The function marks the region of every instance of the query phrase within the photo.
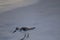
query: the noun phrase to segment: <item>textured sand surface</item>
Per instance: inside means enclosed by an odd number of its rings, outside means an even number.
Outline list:
[[[36,29],[31,31],[29,31],[30,35],[30,36],[29,40],[31,39],[32,40],[60,40],[60,1],[58,0],[41,0],[37,3],[29,6],[24,7],[20,7],[10,11],[4,12],[3,11],[0,15],[0,40],[20,40],[21,37],[23,37],[23,33],[17,31],[14,35],[12,32],[15,28],[16,26],[20,27],[25,26],[34,27],[32,26],[36,27]]]
[[[34,4],[38,2],[38,0],[0,0],[0,13],[6,11],[14,9],[18,7],[22,7]]]

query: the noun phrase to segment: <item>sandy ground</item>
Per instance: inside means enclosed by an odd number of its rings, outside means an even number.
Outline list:
[[[23,7],[28,6],[34,4],[38,2],[38,0],[0,0],[0,13],[3,12],[11,10],[19,7]]]
[[[47,0],[49,1],[45,0],[41,0],[41,1],[33,5],[28,6],[24,7],[20,7],[10,11],[2,12],[0,15],[0,40],[20,40],[21,37],[23,37],[23,33],[19,32],[16,32],[14,35],[12,32],[15,28],[16,27],[28,26],[29,27],[36,27],[36,29],[31,31],[29,31],[30,35],[30,38],[27,40],[31,40],[29,39],[34,40],[60,40],[60,4],[59,0]]]

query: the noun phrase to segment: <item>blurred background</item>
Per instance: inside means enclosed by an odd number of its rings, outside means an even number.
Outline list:
[[[15,28],[18,27],[25,27],[23,26],[32,27],[36,27],[36,29],[31,31],[29,31],[30,35],[30,38],[27,40],[31,40],[29,39],[34,40],[60,40],[60,0],[0,0],[0,40],[20,40],[21,37],[23,37],[23,33],[19,32],[13,33],[15,34],[12,33]]]

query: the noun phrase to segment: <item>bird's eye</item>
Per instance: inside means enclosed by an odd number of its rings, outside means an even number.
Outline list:
[[[17,31],[19,28],[16,28]]]

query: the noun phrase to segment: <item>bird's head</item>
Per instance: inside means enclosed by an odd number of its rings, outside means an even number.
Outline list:
[[[14,33],[18,30],[20,29],[17,27],[16,28],[13,32]]]

